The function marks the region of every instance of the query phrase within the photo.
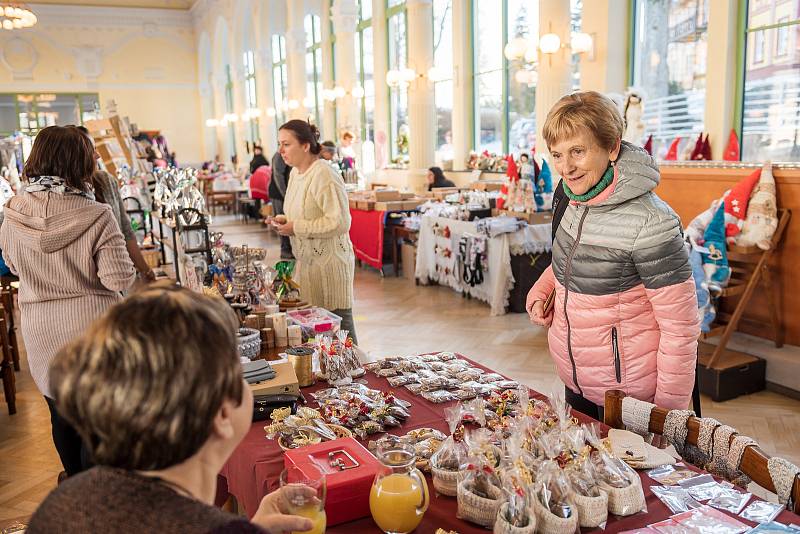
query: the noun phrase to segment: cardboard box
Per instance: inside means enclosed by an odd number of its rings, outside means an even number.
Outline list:
[[[499,210],[499,215],[505,215],[525,221],[529,224],[548,224],[552,223],[553,216],[553,212],[549,211],[532,213],[518,212],[507,210]]]
[[[401,192],[401,200],[410,200],[415,198],[415,194],[412,192]]]
[[[433,188],[433,194],[434,198],[438,200],[444,200],[448,195],[460,192],[458,188]]]
[[[365,211],[370,211],[374,210],[375,204],[376,203],[372,201],[361,200],[357,201],[357,209]]]
[[[354,199],[355,198],[350,198],[348,201],[350,210],[351,209],[358,209],[358,200]]]
[[[415,274],[416,262],[417,246],[407,243],[403,243],[401,246],[401,268],[403,277],[409,280],[413,281],[416,279]]]
[[[296,467],[308,478],[317,479],[324,475],[327,489],[326,505],[327,525],[332,526],[370,516],[369,496],[375,476],[381,467],[381,463],[363,446],[352,438],[341,438],[334,440],[287,451],[283,454],[285,467]],[[340,460],[347,468],[341,470],[331,463]],[[359,463],[355,467],[352,459]]]
[[[474,182],[469,186],[474,190],[485,191],[497,191],[503,188],[503,181],[497,181],[481,180]]]
[[[426,202],[426,199],[418,198],[415,199],[405,200],[402,202],[403,206],[402,210],[414,210],[418,208],[418,207]]]
[[[391,189],[381,190],[377,190],[369,191],[368,194],[367,199],[376,202],[401,201],[401,195],[399,191]]]
[[[374,203],[374,209],[378,211],[402,211],[403,209],[404,202],[399,200],[394,201],[380,201]]]

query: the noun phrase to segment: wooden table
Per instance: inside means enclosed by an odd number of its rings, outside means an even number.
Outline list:
[[[250,517],[254,514],[262,497],[278,487],[278,477],[284,466],[283,452],[274,440],[267,440],[263,428],[268,422],[256,422],[229,459],[218,478],[217,504],[224,502],[229,495],[234,495]],[[433,404],[403,388],[391,388],[385,378],[368,373],[366,377],[370,388],[387,391],[391,389],[398,398],[412,402],[411,416],[401,427],[390,429],[391,433],[401,435],[415,428],[430,427],[448,432],[443,411],[456,403]],[[463,534],[485,534],[488,530],[456,518],[457,502],[456,498],[436,495],[431,481],[427,476],[431,495],[430,506],[416,532],[431,533],[440,527]],[[668,509],[651,491],[651,486],[657,484],[640,470],[648,512],[625,517],[610,516],[604,533],[611,533],[638,528],[666,519],[672,514]],[[370,517],[327,528],[329,533],[338,532],[351,534],[355,532],[380,532]],[[784,524],[800,523],[800,517],[784,510],[777,519]],[[318,383],[302,391],[311,400],[309,393],[328,387],[326,383]],[[580,412],[573,412],[581,423],[598,423]],[[531,390],[531,398],[545,399],[540,393]],[[599,423],[604,435],[609,428]],[[475,366],[491,371],[478,363],[471,362]],[[755,524],[738,517],[740,521],[751,525]],[[375,440],[380,434],[369,437]]]

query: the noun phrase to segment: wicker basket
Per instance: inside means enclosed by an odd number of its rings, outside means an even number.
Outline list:
[[[459,471],[454,471],[441,469],[431,466],[433,484],[434,488],[438,494],[448,496],[457,496],[458,491]]]
[[[346,438],[353,437],[353,433],[348,429],[346,427],[338,425],[326,423],[326,426],[332,430],[336,434],[337,438]],[[282,437],[279,437],[277,441],[279,445],[284,451],[291,450],[291,448],[286,445]]]
[[[465,482],[463,481],[458,484],[457,494],[458,504],[458,517],[485,527],[489,527],[493,526],[502,503],[502,491],[494,486],[490,486],[490,491],[496,498],[492,499],[483,498],[465,489]]]
[[[251,360],[257,359],[260,354],[261,348],[261,342],[260,333],[258,330],[250,328],[240,328],[238,333],[237,342],[238,354]]]
[[[608,511],[608,496],[604,491],[600,491],[600,496],[596,497],[585,496],[577,493],[573,493],[572,498],[576,505],[578,511],[579,523],[581,527],[594,528],[598,527],[607,521]]]
[[[533,534],[536,530],[536,517],[534,511],[531,509],[529,513],[530,520],[528,525],[524,527],[517,527],[512,525],[506,520],[504,518],[506,514],[505,512],[508,506],[508,502],[504,502],[501,506],[494,525],[493,534]]]
[[[578,514],[574,513],[568,518],[562,518],[555,515],[548,509],[543,506],[537,498],[535,498],[533,504],[534,511],[536,516],[537,524],[537,532],[543,534],[573,534],[578,526]]]
[[[147,265],[152,269],[159,267],[160,263],[161,255],[159,249],[154,248],[152,249],[141,249],[141,253]]]
[[[637,476],[635,480],[630,479],[632,484],[624,488],[617,488],[606,485],[602,488],[608,495],[608,511],[614,515],[623,516],[628,516],[637,513],[643,509],[645,502],[645,498],[640,479]]]

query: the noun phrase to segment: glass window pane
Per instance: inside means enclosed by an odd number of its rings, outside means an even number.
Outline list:
[[[641,143],[652,133],[654,156],[663,158],[672,140],[678,136],[682,138],[680,150],[688,143],[694,143],[694,139],[703,129],[705,101],[708,0],[638,0],[636,4],[634,62],[634,86],[641,88],[646,96],[642,120],[646,128]]]
[[[434,95],[437,119],[436,162],[453,161],[452,130],[453,90],[453,80],[448,80],[434,83]]]
[[[370,20],[372,16],[372,0],[359,0],[360,10],[360,17],[362,21]]]
[[[502,71],[497,70],[488,73],[477,75],[476,80],[477,103],[478,109],[476,115],[476,128],[478,135],[478,145],[479,151],[487,150],[491,153],[499,154],[503,152],[502,139],[502,101],[503,97],[502,88]]]
[[[81,123],[91,120],[99,119],[101,115],[100,110],[99,99],[97,94],[82,94],[80,98],[82,115],[81,119]]]
[[[433,5],[433,28],[434,64],[441,73],[447,79],[452,78],[453,66],[453,48],[452,25],[452,0],[434,0]]]
[[[321,26],[320,17],[315,15],[312,17],[313,27],[313,38],[315,44],[321,43],[322,39],[321,34]]]
[[[314,42],[313,38],[314,38],[312,25],[313,25],[312,19],[312,15],[306,15],[304,18],[304,28],[306,39],[306,48],[313,46]]]
[[[388,22],[389,38],[389,69],[401,69],[405,68],[407,63],[406,30],[405,24],[406,20],[404,13],[399,13],[389,18]]]
[[[407,88],[400,87],[390,89],[390,106],[391,110],[390,121],[390,128],[393,133],[391,150],[393,162],[408,162],[408,141],[410,134],[408,123],[408,95]]]
[[[503,30],[502,9],[500,9],[497,0],[476,0],[475,11],[475,27],[476,73],[482,73],[502,68]]]
[[[791,0],[780,2],[750,1],[748,12],[747,56],[745,64],[744,103],[742,131],[742,160],[800,161],[800,76],[796,67],[800,61],[800,24],[761,30],[756,29],[777,24],[797,22],[800,17],[800,0]]]
[[[582,22],[582,10],[583,0],[570,0],[571,26],[571,32],[581,32]],[[572,54],[572,86],[573,90],[580,90],[580,54]]]
[[[281,53],[281,49],[280,36],[278,35],[272,35],[272,51],[273,63],[279,63],[282,59]]]
[[[535,144],[535,133],[536,129],[535,112],[535,74],[527,74],[534,77],[521,78],[522,82],[517,80],[517,71],[533,72],[531,66],[521,61],[509,62],[509,75],[507,93],[509,141],[508,151],[516,153],[529,152]],[[539,34],[539,22],[538,3],[525,0],[508,0],[508,7],[509,18],[507,32],[509,40],[521,38],[532,44]]]
[[[405,0],[389,0],[388,2],[388,6],[389,8],[402,5],[405,3]]]

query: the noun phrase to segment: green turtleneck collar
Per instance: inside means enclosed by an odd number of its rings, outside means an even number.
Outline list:
[[[586,202],[596,197],[612,183],[614,176],[614,167],[610,164],[609,166],[601,178],[600,181],[587,192],[585,194],[579,195],[574,194],[569,188],[565,180],[563,183],[564,191],[568,198],[576,202]]]

